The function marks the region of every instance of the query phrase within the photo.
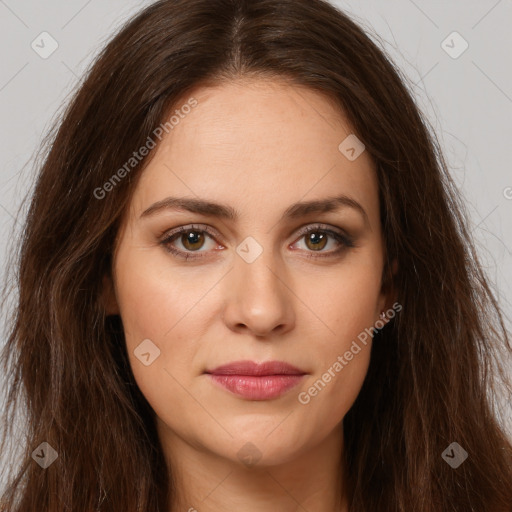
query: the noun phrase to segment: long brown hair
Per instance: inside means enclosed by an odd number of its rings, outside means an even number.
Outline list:
[[[464,206],[450,177],[436,137],[416,106],[401,74],[371,39],[348,17],[324,0],[160,0],[142,11],[113,38],[96,60],[49,138],[46,158],[38,174],[16,259],[16,304],[3,359],[9,383],[2,452],[13,438],[14,418],[21,410],[26,417],[24,453],[2,499],[8,512],[164,511],[175,491],[172,475],[168,473],[149,405],[139,391],[129,367],[120,317],[106,315],[102,301],[103,277],[111,271],[112,251],[121,217],[151,153],[112,186],[104,186],[188,94],[195,86],[224,83],[245,76],[284,79],[329,95],[340,106],[377,165],[381,213],[387,256],[385,279],[391,279],[390,261],[396,259],[399,268],[392,281],[404,310],[375,336],[368,374],[358,398],[344,419],[346,457],[350,480],[351,512],[510,511],[512,500],[512,446],[498,421],[493,398],[506,381],[499,356],[510,356],[512,350],[504,319],[476,256]],[[30,455],[45,441],[59,453],[56,461],[43,471]],[[456,470],[442,458],[443,451],[455,441],[469,454]]]

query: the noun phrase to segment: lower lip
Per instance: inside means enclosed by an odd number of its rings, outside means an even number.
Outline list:
[[[247,399],[254,400],[267,400],[279,397],[298,384],[304,375],[270,375],[264,376],[242,375],[221,375],[209,374],[213,381],[227,389],[233,393]]]

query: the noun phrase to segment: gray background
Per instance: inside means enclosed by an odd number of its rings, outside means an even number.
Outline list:
[[[418,104],[432,124],[442,144],[452,174],[464,194],[480,256],[503,309],[508,316],[512,316],[512,176],[510,163],[512,103],[512,0],[463,0],[451,1],[389,0],[333,1],[369,31],[372,38],[385,48],[407,77]],[[78,0],[37,2],[33,0],[0,0],[0,43],[1,47],[0,94],[0,259],[4,262],[21,200],[33,185],[34,156],[43,136],[94,56],[122,23],[150,2],[128,0]],[[442,48],[442,42],[455,30],[469,43],[468,49],[457,58],[453,58]],[[40,34],[47,31],[58,43],[58,49],[47,59],[41,58],[30,46],[34,40],[42,46]],[[452,52],[461,48],[461,39],[447,38]],[[512,425],[512,408],[504,409],[503,420]],[[49,49],[49,40],[45,39],[45,48]]]

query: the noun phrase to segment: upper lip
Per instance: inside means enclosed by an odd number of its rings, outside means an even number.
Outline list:
[[[206,370],[206,373],[216,375],[246,375],[259,376],[282,375],[303,375],[307,373],[283,361],[270,361],[259,363],[247,360],[245,361],[237,361],[222,365],[210,370]]]

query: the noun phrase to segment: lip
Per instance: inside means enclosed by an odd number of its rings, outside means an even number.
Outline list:
[[[307,373],[283,361],[271,361],[260,363],[249,361],[236,361],[205,372],[216,384],[241,397],[251,400],[268,400],[276,398],[282,395],[298,384]]]

